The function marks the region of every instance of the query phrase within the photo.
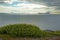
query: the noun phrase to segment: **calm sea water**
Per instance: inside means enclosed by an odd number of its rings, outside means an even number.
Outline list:
[[[24,23],[29,24],[27,23],[36,25],[42,29],[57,30],[60,30],[60,14],[54,15],[12,15],[6,14],[2,13],[4,14],[0,13],[0,26],[6,25],[9,24],[22,23]]]

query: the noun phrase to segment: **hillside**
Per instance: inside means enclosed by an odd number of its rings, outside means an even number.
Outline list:
[[[46,40],[48,39],[48,40],[52,39],[53,40],[54,38],[59,39],[60,37],[60,31],[54,31],[46,30],[42,30],[36,26],[35,25],[27,24],[11,24],[13,25],[9,24],[11,25],[5,25],[7,26],[0,27],[0,38],[5,39],[3,40],[7,40],[10,39],[8,40],[14,39],[12,40],[16,39],[16,40],[20,39],[25,40],[23,39],[28,40],[32,40],[30,39],[37,40],[38,38],[38,40],[42,39],[43,40],[44,39],[45,40],[46,37]],[[28,38],[29,39],[27,39],[27,38]],[[37,39],[35,39],[35,38],[36,38]]]

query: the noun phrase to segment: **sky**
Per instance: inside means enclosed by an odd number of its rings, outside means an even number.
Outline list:
[[[11,13],[18,14],[32,14],[45,13],[50,12],[50,14],[60,14],[60,0],[0,0],[0,13],[6,13],[13,14]]]

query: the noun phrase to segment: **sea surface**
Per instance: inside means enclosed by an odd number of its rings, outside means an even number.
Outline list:
[[[51,30],[60,30],[60,14],[55,14],[57,15],[53,14],[55,15],[50,14],[46,15],[15,15],[3,13],[0,13],[0,27],[6,25],[10,24],[14,24],[18,23],[16,24],[21,23],[32,24],[36,25],[41,29],[46,30],[44,29],[48,30],[46,29]]]

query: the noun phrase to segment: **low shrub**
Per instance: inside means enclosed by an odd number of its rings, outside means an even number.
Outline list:
[[[8,34],[15,37],[40,37],[41,35],[41,31],[37,26],[29,24],[15,24],[11,25],[8,25],[0,28],[0,33],[3,34]]]

